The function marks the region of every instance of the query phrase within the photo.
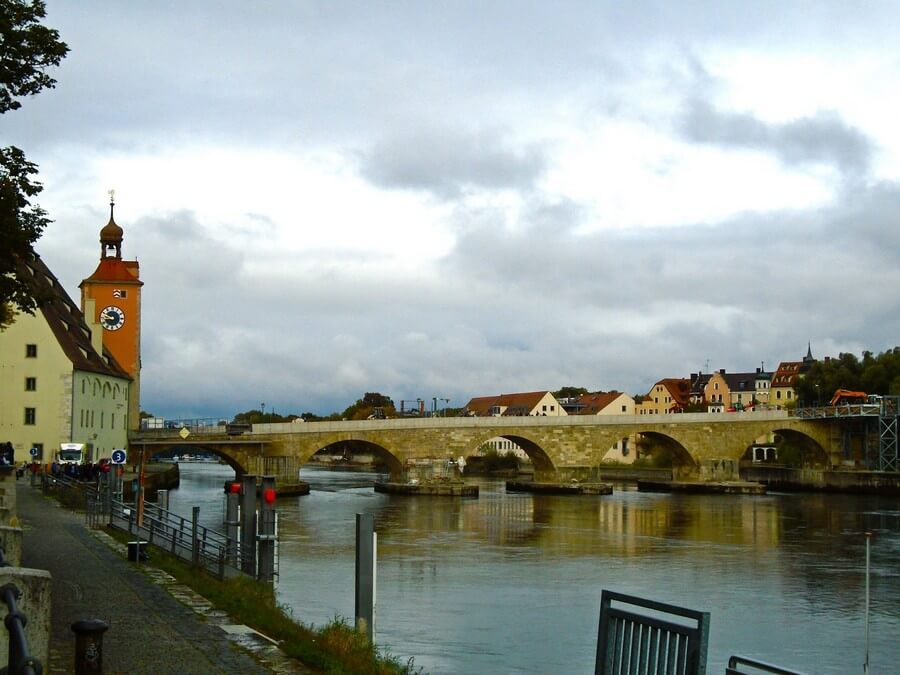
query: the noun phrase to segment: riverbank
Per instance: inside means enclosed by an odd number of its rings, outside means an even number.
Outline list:
[[[126,560],[128,534],[120,531],[88,528],[83,517],[23,481],[17,484],[18,512],[24,526],[23,565],[50,571],[53,580],[52,647],[44,672],[71,672],[75,646],[71,623],[83,618],[99,618],[108,624],[103,650],[106,672],[137,673],[183,672],[222,673],[299,673],[303,675],[316,672],[381,675],[404,675],[412,670],[376,650],[363,636],[336,618],[320,629],[295,622],[276,599],[272,587],[242,576],[222,582],[152,546],[148,548],[150,563],[135,564]]]

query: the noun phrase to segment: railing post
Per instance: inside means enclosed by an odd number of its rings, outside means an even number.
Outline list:
[[[200,507],[194,506],[192,509],[192,523],[191,530],[192,552],[192,563],[195,565],[199,565],[200,555],[200,549],[198,535],[198,524]]]

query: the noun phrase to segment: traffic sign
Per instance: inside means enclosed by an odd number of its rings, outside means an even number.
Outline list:
[[[126,451],[123,449],[114,449],[111,455],[111,462],[115,464],[124,464],[126,461]]]

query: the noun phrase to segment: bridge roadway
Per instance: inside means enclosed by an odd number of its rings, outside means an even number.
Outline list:
[[[704,467],[727,464],[734,467],[754,442],[767,440],[767,434],[776,433],[803,447],[824,464],[840,463],[840,444],[833,432],[838,420],[795,418],[782,411],[750,411],[724,414],[691,413],[664,415],[530,417],[439,417],[357,421],[257,424],[241,435],[227,435],[222,426],[189,428],[187,433],[176,430],[145,430],[129,434],[130,449],[158,453],[177,447],[189,447],[218,454],[240,474],[275,475],[280,486],[296,484],[301,467],[318,451],[340,448],[372,453],[385,461],[394,480],[402,480],[415,471],[417,460],[468,457],[491,438],[504,437],[521,446],[533,462],[536,481],[591,480],[606,453],[620,440],[640,434],[644,442],[670,448],[684,465],[682,471],[704,475]]]

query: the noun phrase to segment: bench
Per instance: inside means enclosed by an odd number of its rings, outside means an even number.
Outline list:
[[[595,675],[705,675],[707,658],[710,618],[709,613],[689,609],[611,591],[602,590]]]

